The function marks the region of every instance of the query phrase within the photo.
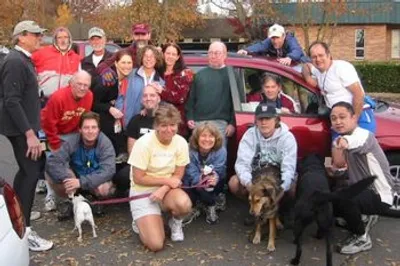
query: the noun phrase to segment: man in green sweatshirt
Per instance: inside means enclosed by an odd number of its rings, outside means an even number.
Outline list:
[[[213,122],[223,134],[225,145],[227,144],[226,138],[232,136],[235,131],[235,116],[230,89],[230,86],[228,74],[228,69],[225,65],[225,61],[227,56],[227,49],[224,43],[220,42],[214,42],[209,46],[208,53],[208,58],[209,66],[199,71],[195,76],[186,106],[187,124],[190,129],[194,129],[197,122],[209,121]]]

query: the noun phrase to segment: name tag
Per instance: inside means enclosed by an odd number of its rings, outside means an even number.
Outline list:
[[[140,128],[140,134],[143,135],[152,131],[152,129],[146,128]]]

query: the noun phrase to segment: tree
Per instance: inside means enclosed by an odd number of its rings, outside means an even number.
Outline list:
[[[10,43],[10,37],[12,34],[13,28],[16,24],[21,18],[24,12],[24,0],[3,0],[2,5],[0,9],[0,44],[5,45]]]
[[[63,26],[67,27],[73,20],[73,19],[70,8],[69,7],[67,4],[62,4],[58,6],[57,11],[57,17],[56,22],[57,26]]]

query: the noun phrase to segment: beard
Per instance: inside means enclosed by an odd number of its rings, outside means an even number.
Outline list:
[[[146,46],[147,44],[148,46],[148,41],[146,40],[140,40],[136,42],[137,47],[140,49]]]

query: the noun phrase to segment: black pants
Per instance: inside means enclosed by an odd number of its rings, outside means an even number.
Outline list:
[[[211,206],[215,205],[217,196],[219,193],[223,192],[224,184],[226,183],[224,179],[220,180],[219,180],[213,191],[207,191],[203,188],[198,188],[184,189],[190,198],[193,205],[194,206],[198,200],[207,206]]]
[[[109,115],[101,114],[100,123],[101,127],[101,131],[110,139],[115,150],[117,156],[121,153],[122,153],[126,152],[127,148],[126,146],[127,142],[127,138],[124,133],[125,132],[115,133],[114,131],[114,127],[115,119],[113,118]]]
[[[347,223],[349,231],[355,234],[360,235],[365,234],[365,229],[364,224],[361,219],[361,214],[370,215],[379,215],[385,212],[385,209],[390,208],[390,205],[382,202],[380,196],[375,192],[371,189],[367,189],[351,199],[340,200],[333,203],[334,211],[335,216],[343,218]]]
[[[117,190],[122,191],[126,191],[130,189],[130,171],[131,165],[127,164],[115,174],[112,180],[113,184],[116,186]]]
[[[11,143],[13,150],[19,169],[14,179],[13,187],[17,194],[21,202],[27,226],[30,226],[30,215],[33,203],[34,202],[35,190],[37,182],[44,164],[44,154],[38,161],[34,161],[26,157],[27,147],[27,141],[24,135],[17,136],[7,137]]]

